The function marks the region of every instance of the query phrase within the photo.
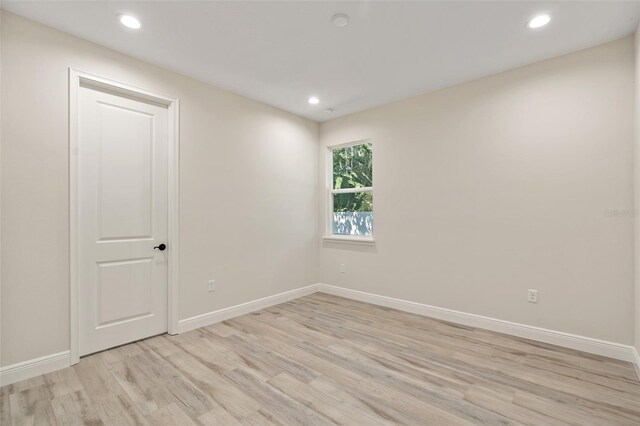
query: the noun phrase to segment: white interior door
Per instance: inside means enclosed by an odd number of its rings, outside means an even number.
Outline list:
[[[161,333],[167,332],[167,249],[161,252],[160,244],[167,244],[168,226],[168,112],[166,107],[95,88],[81,86],[79,90],[78,117],[78,217],[79,353],[84,355]]]

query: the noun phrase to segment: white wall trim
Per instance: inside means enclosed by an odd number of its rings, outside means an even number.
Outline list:
[[[3,386],[44,374],[65,368],[71,366],[71,355],[69,350],[33,359],[14,364],[0,368],[0,386]]]
[[[433,306],[344,288],[320,283],[318,291],[330,294],[368,303],[374,304],[450,322],[498,332],[599,355],[630,362],[639,362],[635,348],[631,346],[537,327],[507,321]]]
[[[313,284],[308,286],[251,301],[237,305],[188,318],[179,321],[178,326],[178,332],[182,333],[213,324],[242,315],[272,306],[311,294],[317,292],[319,288],[320,284]]]
[[[69,185],[70,269],[70,354],[71,364],[79,363],[79,314],[78,305],[79,301],[78,266],[78,110],[78,98],[80,85],[84,84],[113,91],[136,98],[154,102],[164,105],[168,108],[169,122],[169,164],[168,177],[169,181],[168,194],[168,286],[167,329],[170,334],[178,333],[179,256],[179,99],[155,93],[132,86],[100,77],[71,68],[69,68]]]
[[[634,359],[634,365],[639,381],[640,379],[640,355],[638,351],[635,347],[632,347]]]
[[[375,238],[366,236],[362,237],[347,235],[326,235],[322,237],[322,241],[331,243],[348,244],[371,246],[375,246]]]
[[[464,325],[490,330],[613,358],[633,363],[640,379],[640,356],[635,347],[626,345],[511,322],[418,303],[324,284],[314,284],[211,312],[178,321],[176,332],[181,333],[189,331],[292,300],[318,292],[325,293],[396,309],[403,311]],[[0,385],[6,385],[68,367],[74,364],[71,351],[64,351],[0,368]]]
[[[180,283],[179,266],[180,248],[179,227],[180,187],[179,183],[180,167],[180,132],[179,128],[180,114],[180,103],[179,99],[175,99],[168,105],[169,123],[169,132],[172,143],[169,148],[168,163],[169,163],[168,174],[168,242],[169,246],[168,261],[168,308],[167,312],[168,326],[168,333],[174,335],[178,333],[179,309],[178,307]]]
[[[258,310],[282,303],[317,292],[320,284],[311,285],[248,302],[178,321],[173,333],[181,333],[209,325]],[[25,361],[0,368],[0,386],[7,385],[65,368],[77,363],[73,358],[72,354],[69,350]]]

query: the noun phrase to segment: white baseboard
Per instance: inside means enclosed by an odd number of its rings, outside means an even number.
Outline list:
[[[182,333],[219,322],[262,309],[314,293],[318,291],[319,284],[313,284],[308,286],[281,293],[230,307],[184,319],[178,321],[178,333]]]
[[[3,386],[44,374],[71,366],[71,356],[69,350],[25,361],[0,368],[0,386]]]
[[[258,310],[314,293],[318,291],[319,284],[311,285],[227,308],[192,317],[178,322],[178,334],[209,325]],[[72,366],[71,355],[69,350],[14,364],[0,368],[0,387]]]
[[[318,291],[355,300],[374,304],[450,322],[494,331],[542,342],[625,361],[635,362],[638,367],[640,363],[634,347],[627,345],[571,334],[507,321],[433,306],[344,288],[320,283]]]
[[[640,381],[640,354],[636,348],[634,346],[633,351],[634,361],[634,365],[636,372],[637,375]]]
[[[494,331],[613,358],[633,363],[640,379],[640,356],[635,347],[581,336],[462,312],[354,290],[325,284],[314,284],[308,286],[185,319],[178,322],[178,332],[182,333],[285,302],[314,293],[318,291],[360,301],[397,309],[403,311],[460,324]],[[7,385],[71,366],[71,358],[70,351],[64,351],[0,368],[0,386]]]

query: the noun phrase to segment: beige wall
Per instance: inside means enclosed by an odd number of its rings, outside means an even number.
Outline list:
[[[179,98],[181,102],[181,225],[181,265],[180,318],[185,318],[296,288],[316,282],[317,235],[315,229],[317,206],[317,124],[295,116],[142,62],[5,12],[2,17],[2,212],[1,364],[7,365],[69,349],[68,138],[68,68],[72,67],[108,78]],[[207,293],[207,279],[217,279],[217,292]]]
[[[370,138],[374,144],[375,248],[323,243],[320,255],[320,282],[348,288],[626,344],[633,343],[633,231],[633,217],[606,217],[606,209],[633,209],[634,67],[634,39],[629,38],[324,123],[320,126],[320,182],[324,182],[325,146]],[[528,288],[539,290],[539,304],[526,303]],[[346,264],[347,273],[339,273],[339,263]],[[324,195],[319,214],[326,215]]]
[[[603,211],[633,208],[633,125],[634,43],[629,38],[322,124],[319,161],[317,145],[317,124],[134,59],[4,12],[2,18],[1,69],[2,73],[1,244],[1,362],[3,366],[68,349],[68,155],[67,68],[72,67],[181,99],[181,319],[317,282],[340,285],[359,290],[622,343],[633,343],[633,217],[607,217]],[[321,195],[318,221],[318,174],[324,183],[324,146],[368,138],[375,142],[375,248],[324,243],[319,252],[315,222],[324,230],[325,197]],[[539,289],[540,304],[526,303],[526,289]],[[215,277],[218,291],[208,294],[205,281]],[[640,283],[637,279],[636,302],[640,313]],[[347,274],[339,274],[339,263],[346,263]],[[640,347],[640,325],[635,339]]]
[[[640,354],[640,23],[635,35],[635,41],[636,77],[635,81],[636,85],[636,93],[635,116],[636,123],[635,158],[635,215],[636,230],[635,234],[636,238],[635,243],[635,347]]]

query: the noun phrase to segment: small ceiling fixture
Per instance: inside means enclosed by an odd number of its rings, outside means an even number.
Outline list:
[[[130,15],[123,14],[118,17],[121,24],[128,28],[133,29],[139,29],[141,28],[141,24],[140,20]]]
[[[534,17],[527,22],[527,27],[531,29],[537,29],[543,27],[549,23],[551,19],[550,15],[545,14],[541,14]]]
[[[325,109],[325,112],[328,113],[333,113],[334,111],[334,109],[332,108],[329,108]]]
[[[314,96],[313,96],[309,98],[308,101],[309,104],[313,104],[314,105],[319,103],[320,102],[318,98]]]
[[[333,24],[337,27],[345,27],[349,22],[350,16],[344,13],[337,13],[332,16],[331,20]]]

